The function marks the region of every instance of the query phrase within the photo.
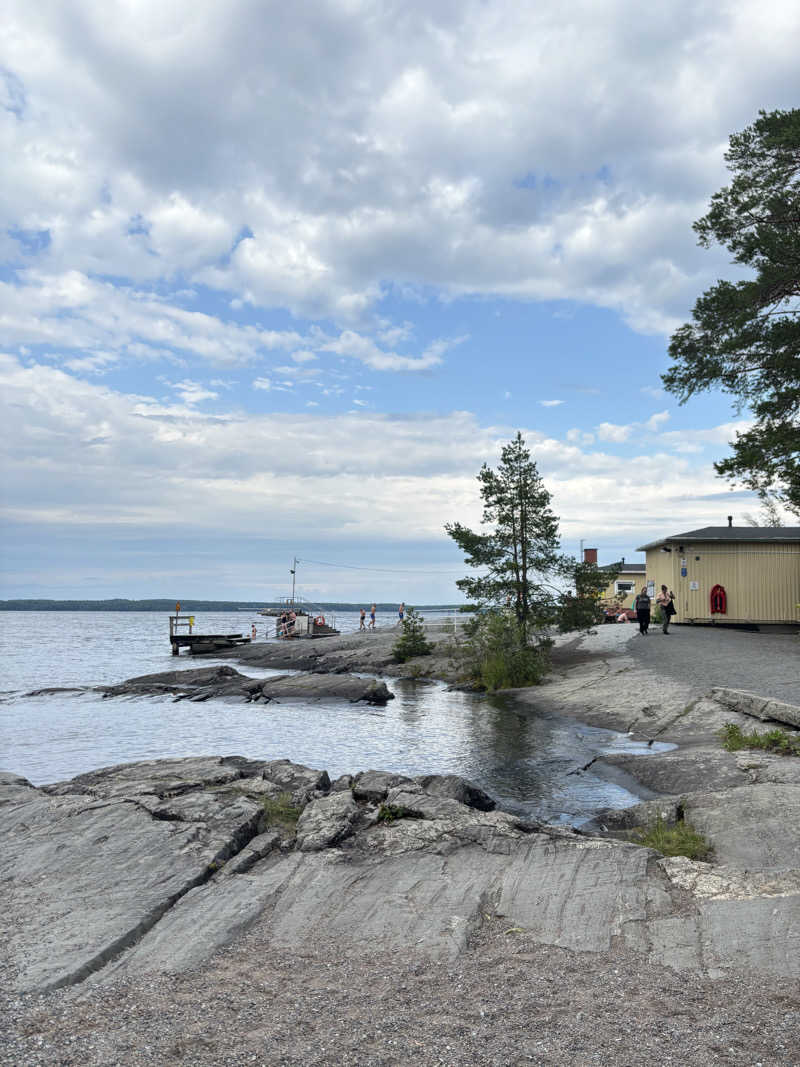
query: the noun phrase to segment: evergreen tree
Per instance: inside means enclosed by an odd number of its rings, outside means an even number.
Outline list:
[[[586,629],[599,620],[598,600],[601,592],[616,576],[616,569],[581,563],[560,553],[558,522],[550,507],[551,495],[544,485],[520,432],[502,450],[500,463],[496,471],[484,464],[478,476],[483,506],[482,525],[488,528],[478,533],[458,523],[446,524],[445,529],[465,553],[467,565],[483,572],[457,581],[456,585],[483,609],[466,625],[467,644],[460,650],[464,674],[485,689],[499,689],[537,683],[547,670],[551,631],[556,628],[563,630]]]
[[[500,465],[494,470],[484,463],[478,476],[483,504],[482,524],[491,528],[485,532],[476,532],[458,523],[446,524],[445,529],[465,553],[467,566],[481,569],[484,573],[459,580],[456,585],[472,600],[480,604],[508,608],[513,612],[523,641],[527,640],[530,633],[551,623],[555,616],[559,591],[548,580],[564,566],[559,550],[558,520],[550,508],[551,495],[545,487],[523,438],[520,432],[502,449]]]
[[[732,253],[734,263],[747,267],[753,276],[736,282],[718,281],[696,301],[691,322],[680,327],[672,337],[669,352],[674,364],[663,377],[666,388],[684,402],[697,392],[716,387],[735,396],[737,410],[751,409],[755,424],[732,442],[733,454],[714,465],[719,475],[738,481],[800,513],[800,110],[760,112],[757,122],[732,137],[725,158],[734,179],[712,197],[709,213],[693,225],[704,248],[717,241]]]
[[[433,645],[427,641],[424,628],[424,618],[413,607],[408,607],[401,624],[402,631],[401,635],[395,643],[392,650],[394,660],[399,663],[406,662],[409,658],[430,654],[433,650]]]

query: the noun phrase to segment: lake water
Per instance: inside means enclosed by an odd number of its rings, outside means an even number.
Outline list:
[[[288,759],[328,771],[331,777],[373,768],[409,774],[454,773],[470,778],[492,795],[506,809],[555,822],[578,825],[602,807],[629,807],[638,797],[592,773],[570,774],[598,755],[620,752],[656,751],[673,746],[642,747],[621,734],[559,718],[522,711],[507,699],[447,692],[443,686],[386,679],[397,698],[382,708],[340,702],[280,701],[267,705],[173,702],[169,696],[102,700],[97,694],[23,695],[37,688],[115,683],[136,675],[216,663],[214,659],[170,656],[167,616],[162,613],[64,612],[0,612],[0,766],[39,784],[61,780],[98,767],[141,759],[209,754]],[[197,627],[204,632],[247,634],[255,621],[259,640],[274,633],[274,620],[240,612],[198,616]],[[358,628],[358,613],[337,613],[337,626],[344,632]],[[395,624],[396,615],[378,616],[378,627]],[[243,673],[261,677],[275,672],[246,668]]]

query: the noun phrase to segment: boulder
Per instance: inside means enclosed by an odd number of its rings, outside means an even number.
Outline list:
[[[405,776],[377,770],[369,770],[357,774],[352,782],[352,788],[353,796],[359,800],[377,803],[385,799],[389,790],[400,785],[411,785],[413,780]]]
[[[344,792],[337,792],[313,801],[306,806],[298,820],[296,834],[296,848],[304,852],[320,851],[341,841],[352,833],[359,809],[351,794]]]
[[[452,774],[446,775],[432,775],[420,776],[415,779],[422,787],[425,792],[433,796],[446,797],[456,800],[468,807],[483,811],[490,811],[495,809],[496,805],[492,798],[475,784],[462,777]]]
[[[327,792],[330,787],[330,780],[327,771],[320,771],[285,760],[274,760],[262,764],[262,778],[276,788],[279,793],[285,793],[290,795],[294,804],[303,805],[311,798]]]
[[[800,707],[779,701],[765,698],[753,693],[721,687],[714,687],[711,691],[713,698],[719,703],[724,705],[734,711],[745,714],[765,722],[779,722],[800,729]]]

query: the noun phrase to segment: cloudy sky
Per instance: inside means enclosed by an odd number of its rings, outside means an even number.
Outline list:
[[[706,285],[733,272],[723,251],[698,249],[691,225],[726,178],[723,157],[729,134],[753,122],[759,109],[790,108],[800,102],[800,6],[793,0],[672,2],[468,0],[427,2],[212,0],[4,0],[0,53],[0,368],[3,402],[4,597],[206,596],[257,600],[285,593],[294,554],[303,593],[318,598],[453,601],[462,560],[441,529],[446,521],[478,522],[477,469],[521,428],[553,497],[566,550],[577,552],[581,538],[609,562],[657,536],[756,512],[750,494],[731,491],[711,469],[744,419],[722,395],[706,395],[682,407],[659,389],[668,339]]]

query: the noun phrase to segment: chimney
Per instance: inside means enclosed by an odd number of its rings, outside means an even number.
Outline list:
[[[733,525],[733,516],[729,515],[727,516],[728,526],[730,529]]]
[[[597,564],[597,558],[598,550],[595,548],[584,548],[584,563]]]

